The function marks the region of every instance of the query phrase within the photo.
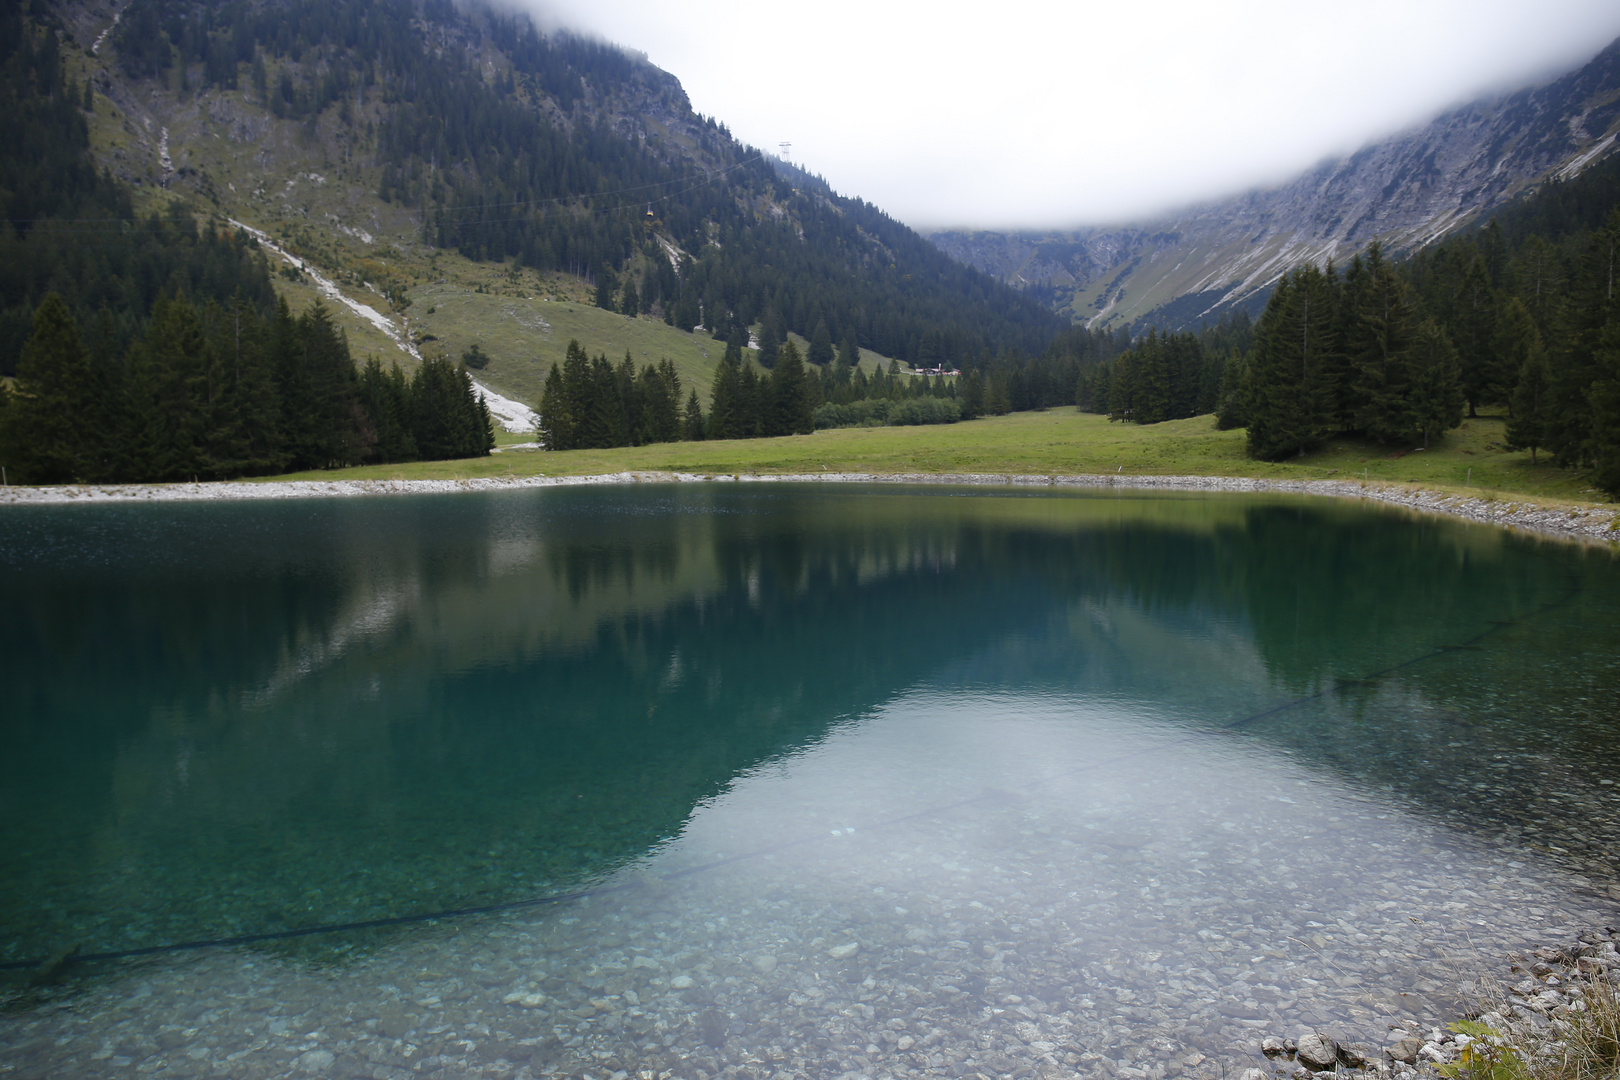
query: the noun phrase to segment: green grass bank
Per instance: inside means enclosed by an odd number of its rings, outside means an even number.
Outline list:
[[[1363,480],[1385,484],[1408,484],[1481,497],[1499,496],[1556,503],[1609,504],[1583,473],[1530,462],[1529,452],[1507,450],[1503,443],[1503,418],[1489,415],[1469,420],[1430,449],[1403,451],[1356,440],[1339,440],[1306,457],[1278,463],[1252,461],[1244,455],[1244,431],[1217,431],[1208,416],[1147,426],[1113,423],[1100,416],[1061,408],[936,426],[834,429],[809,435],[767,439],[658,444],[641,447],[557,452],[505,449],[487,458],[363,467],[270,478],[275,480],[460,479],[535,476],[577,476],[637,471],[735,475],[834,472],[954,474],[971,473],[1066,475],[1102,474],[1241,477],[1274,480]],[[498,446],[511,447],[534,437],[499,433]]]

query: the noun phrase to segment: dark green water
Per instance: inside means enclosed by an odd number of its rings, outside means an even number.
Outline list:
[[[806,928],[834,913],[847,933],[904,912],[886,969],[868,943],[866,979],[921,963],[905,992],[966,1016],[998,995],[1103,1014],[1101,1033],[1050,1044],[1088,1064],[1110,1046],[1168,1038],[1176,1072],[1239,1041],[1231,1025],[1318,1015],[1368,1024],[1382,1014],[1294,982],[1174,1033],[1141,1002],[1189,980],[1187,942],[1238,941],[1206,1004],[1247,980],[1342,924],[1378,946],[1351,944],[1335,969],[1443,999],[1433,956],[1524,944],[1620,908],[1620,709],[1620,564],[1607,552],[1312,499],[694,485],[242,504],[12,508],[0,518],[0,962],[35,961],[74,946],[89,954],[503,903],[604,883],[632,886],[618,899],[382,931],[335,933],[143,966],[77,965],[79,1049],[45,1052],[39,991],[12,990],[19,1060],[65,1076],[157,1061],[186,1073],[224,1055],[179,1057],[208,1026],[176,1018],[188,1047],[135,1044],[90,1057],[98,1028],[162,1026],[163,1015],[107,1013],[125,977],[228,986],[271,963],[287,978],[353,978],[422,949],[509,1014],[514,986],[548,987],[500,934],[591,934],[581,961],[550,963],[548,999],[628,989],[600,981],[603,950],[626,949],[624,924],[663,926],[663,967],[619,965],[648,979],[632,1012],[698,1014],[666,977],[683,949],[715,948],[715,911],[729,910],[756,956],[766,933],[798,941],[803,966],[832,946]],[[783,945],[781,967],[712,977],[700,1003],[730,1016],[732,1042],[794,1007],[767,987],[757,1003],[734,987],[794,972]],[[1069,946],[1095,958],[1136,949],[1124,997],[1104,1008]],[[1036,967],[1013,965],[996,941],[1061,923]],[[262,1033],[233,1069],[273,1076],[297,1056]],[[501,1056],[461,1059],[458,1076],[541,1060],[508,1031]],[[334,1053],[361,1076],[378,1067],[358,1026]],[[894,1044],[869,1035],[854,1052],[874,1076]],[[502,1030],[472,1002],[442,1025]],[[977,904],[1006,909],[986,928],[951,921]],[[592,1046],[589,1031],[546,1051],[562,1063]],[[937,986],[944,976],[967,981],[972,1008]],[[1029,878],[1024,893],[991,888],[1002,872]],[[512,971],[491,983],[467,974],[505,963]]]

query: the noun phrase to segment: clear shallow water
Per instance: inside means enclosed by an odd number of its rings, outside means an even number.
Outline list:
[[[1609,554],[1316,500],[719,486],[225,506],[21,509],[0,518],[1,665],[0,961],[107,952],[511,902],[595,886],[593,898],[464,918],[69,969],[68,984],[31,990],[14,977],[0,1029],[0,1068],[25,1075],[586,1075],[673,1070],[676,1075],[1217,1075],[1267,1034],[1319,1022],[1372,1041],[1394,1023],[1446,1019],[1461,975],[1620,909],[1617,567]]]

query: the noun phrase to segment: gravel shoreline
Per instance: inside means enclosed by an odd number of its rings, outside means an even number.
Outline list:
[[[1303,494],[1367,500],[1550,536],[1620,542],[1620,510],[1576,504],[1552,505],[1488,496],[1465,496],[1436,490],[1344,480],[1297,481],[1223,477],[1175,476],[876,473],[723,474],[652,472],[621,472],[585,476],[484,478],[457,480],[338,480],[0,487],[0,506],[344,497],[484,491],[608,484],[705,482],[805,482],[963,485]]]

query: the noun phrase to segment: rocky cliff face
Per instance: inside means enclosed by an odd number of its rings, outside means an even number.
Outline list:
[[[1347,258],[1376,238],[1395,251],[1414,251],[1548,180],[1571,177],[1615,150],[1620,130],[1620,47],[1617,40],[1580,69],[1547,84],[1460,107],[1418,128],[1367,146],[1349,157],[1324,163],[1285,185],[1185,209],[1153,221],[1059,232],[938,232],[929,238],[951,257],[1019,285],[1050,286],[1057,308],[1096,326],[1141,320],[1168,327],[1189,326],[1266,292],[1279,275],[1302,263]]]

